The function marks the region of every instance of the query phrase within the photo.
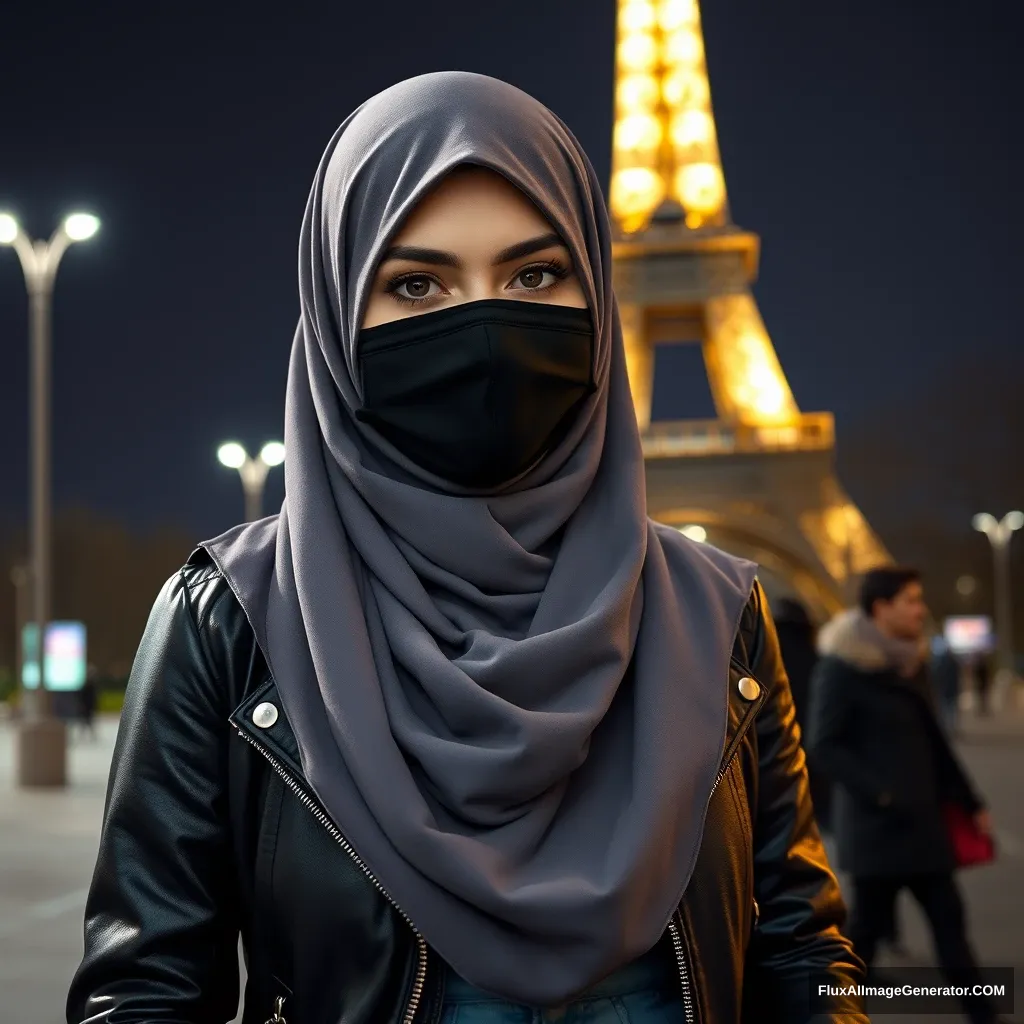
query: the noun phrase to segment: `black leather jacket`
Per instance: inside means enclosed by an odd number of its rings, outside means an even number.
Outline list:
[[[437,1024],[443,995],[441,961],[356,857],[304,782],[296,743],[253,633],[232,591],[202,549],[164,588],[154,608],[134,666],[116,744],[97,864],[86,911],[85,955],[69,993],[67,1021],[115,1024],[221,1024],[232,1019],[238,1004],[237,940],[240,932],[247,958],[244,1024],[282,1020],[294,1024]],[[772,627],[765,622],[758,588],[748,605],[728,680],[731,719],[718,783],[711,799],[695,873],[662,942],[678,968],[687,1024],[729,1024],[743,1020],[798,1023],[811,1019],[810,987],[820,977],[838,988],[862,980],[863,967],[839,931],[845,911],[814,822],[793,705]],[[838,1021],[866,1021],[857,998],[834,995],[813,1009]]]

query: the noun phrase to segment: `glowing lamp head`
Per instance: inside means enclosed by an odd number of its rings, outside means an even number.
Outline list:
[[[0,212],[0,244],[4,245],[8,245],[14,242],[19,233],[19,226],[17,221],[10,213]]]
[[[245,464],[248,459],[247,453],[242,445],[236,442],[229,442],[220,446],[217,453],[218,459],[222,465],[228,468],[235,469],[239,469]]]
[[[1016,532],[1024,528],[1024,512],[1017,510],[1009,512],[1004,521],[1011,532]]]
[[[284,462],[285,456],[285,446],[279,442],[270,442],[264,445],[260,453],[260,459],[266,465],[270,467],[275,467],[280,465]]]
[[[64,223],[64,231],[72,241],[84,241],[92,237],[98,232],[100,225],[99,219],[92,214],[84,213],[73,213],[67,217]]]
[[[975,516],[972,521],[973,528],[979,532],[989,534],[994,532],[998,527],[998,523],[993,515],[987,513],[982,513]]]
[[[692,541],[696,543],[705,543],[707,539],[707,532],[705,528],[697,524],[691,524],[679,528],[679,532]]]

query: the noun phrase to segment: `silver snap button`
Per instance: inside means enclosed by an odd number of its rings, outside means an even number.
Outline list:
[[[760,693],[760,686],[754,678],[744,677],[739,680],[738,686],[741,696],[749,701],[753,701],[757,699]]]
[[[279,714],[277,707],[273,704],[268,702],[258,704],[253,713],[253,722],[259,728],[264,729],[269,728],[275,724],[278,718]]]

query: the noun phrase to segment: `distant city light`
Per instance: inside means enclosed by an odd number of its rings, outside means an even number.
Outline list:
[[[974,593],[977,587],[977,581],[973,576],[965,575],[957,579],[956,588],[960,595],[967,597]]]

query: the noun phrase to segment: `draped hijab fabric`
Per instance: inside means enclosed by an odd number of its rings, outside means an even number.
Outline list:
[[[236,529],[205,545],[229,582],[255,630],[299,746],[305,778],[354,849],[432,948],[468,981],[511,1001],[559,1006],[657,943],[680,899],[693,867],[727,729],[728,665],[738,622],[753,585],[754,568],[650,521],[646,515],[644,465],[612,286],[610,226],[595,172],[570,131],[546,107],[505,82],[453,71],[401,82],[363,104],[334,135],[316,173],[300,235],[300,312],[285,395],[285,500],[278,516]],[[566,438],[519,479],[496,491],[474,494],[429,477],[353,416],[360,403],[358,329],[379,258],[411,210],[451,169],[468,164],[492,169],[523,190],[566,241],[584,289],[595,328],[595,389]]]

